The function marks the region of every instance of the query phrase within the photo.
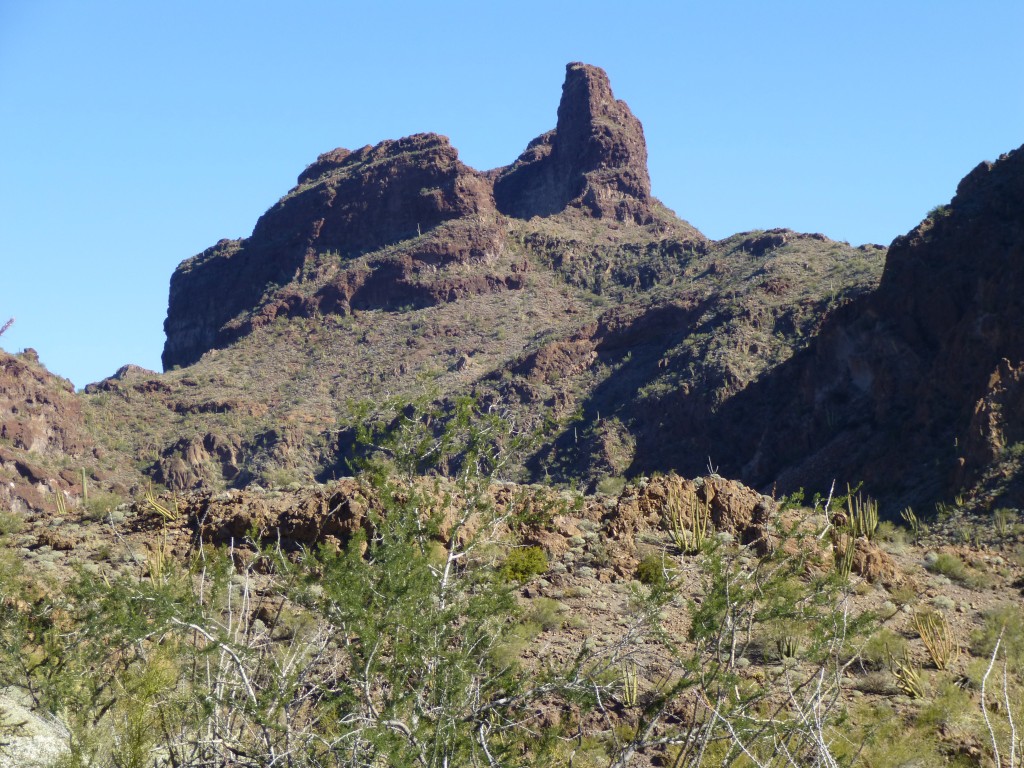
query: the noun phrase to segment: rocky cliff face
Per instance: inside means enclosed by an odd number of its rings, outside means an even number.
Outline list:
[[[91,464],[93,444],[86,434],[80,401],[76,398],[71,383],[54,375],[43,369],[33,349],[16,356],[0,351],[0,503],[16,512],[44,507],[50,494],[79,484],[79,470],[83,460]],[[73,469],[65,465],[60,459],[70,459],[78,463]]]
[[[576,62],[568,65],[555,129],[534,139],[514,164],[500,171],[495,182],[495,198],[502,213],[521,218],[552,215],[570,208],[594,217],[646,223],[652,220],[650,187],[646,147],[642,126],[625,103],[614,98],[607,75],[602,69]]]
[[[250,238],[235,241],[225,240],[180,265],[172,277],[163,358],[164,368],[190,364],[204,352],[225,342],[220,333],[224,325],[238,314],[255,309],[269,286],[286,284],[298,278],[307,257],[330,252],[344,257],[375,249],[428,231],[444,221],[494,209],[490,184],[479,173],[462,164],[445,136],[420,134],[351,152],[340,148],[322,155],[298,177],[298,185],[259,219]]]
[[[595,217],[609,217],[626,222],[647,223],[653,220],[645,144],[641,125],[623,102],[614,100],[606,73],[599,68],[577,63],[568,65],[556,130],[536,139],[513,166],[484,174],[463,165],[445,136],[420,134],[353,151],[338,148],[324,154],[299,175],[297,186],[261,217],[249,239],[223,241],[181,264],[172,276],[163,357],[164,369],[192,364],[207,350],[228,345],[253,326],[248,318],[270,300],[268,290],[300,280],[306,264],[329,253],[342,260],[425,235],[446,221],[484,217],[493,223],[499,212],[514,217],[548,216],[568,209]],[[344,275],[333,289],[338,301],[322,301],[323,307],[351,308],[360,292],[364,308],[430,304],[437,298],[411,288],[414,265],[390,263],[383,267]],[[456,250],[478,249],[476,242],[454,243]],[[487,232],[485,240],[500,238],[499,229]],[[447,258],[427,253],[427,262]],[[463,240],[481,239],[472,232]]]
[[[982,163],[962,180],[951,203],[936,209],[912,231],[892,243],[879,289],[835,314],[824,326],[811,348],[748,393],[731,417],[749,419],[760,410],[755,447],[746,453],[746,476],[757,483],[779,478],[782,485],[825,484],[841,470],[851,480],[866,479],[897,494],[923,488],[946,494],[970,479],[1021,433],[1018,374],[1024,355],[1024,157],[1023,147],[991,163]]]

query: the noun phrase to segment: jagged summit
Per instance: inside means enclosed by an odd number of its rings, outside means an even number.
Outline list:
[[[495,183],[495,196],[499,209],[505,214],[522,218],[555,214],[571,206],[598,218],[611,217],[619,220],[646,223],[651,220],[650,193],[646,145],[642,127],[624,102],[615,99],[606,72],[597,67],[575,62],[567,65],[556,128],[533,140],[515,163],[500,172]]]
[[[521,219],[556,214],[568,209],[592,217],[645,225],[654,221],[643,129],[624,102],[615,100],[605,71],[591,65],[569,63],[555,130],[535,139],[513,165],[483,174],[463,164],[447,138],[433,133],[418,134],[351,151],[342,147],[322,154],[298,176],[297,185],[259,219],[250,238],[223,241],[179,265],[171,280],[163,368],[192,364],[208,350],[228,344],[239,335],[227,325],[258,308],[270,286],[284,286],[298,279],[306,262],[328,253],[347,259],[426,234],[445,222],[484,215],[496,221],[500,214]],[[374,290],[386,293],[388,287],[378,280]]]

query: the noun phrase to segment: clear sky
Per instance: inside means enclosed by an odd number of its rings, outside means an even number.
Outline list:
[[[177,263],[225,237],[248,236],[258,216],[291,188],[297,175],[322,152],[338,146],[353,148],[425,130],[447,134],[466,163],[483,170],[512,162],[532,137],[553,127],[566,62],[580,60],[606,68],[617,97],[625,100],[646,127],[654,195],[713,239],[756,228],[787,227],[849,241],[886,243],[915,226],[932,206],[949,201],[959,179],[978,163],[1024,144],[1024,4],[1021,0],[858,0],[653,2],[447,1],[416,2],[47,0],[0,0],[0,320],[18,318],[0,342],[10,352],[33,346],[50,369],[83,387],[129,362],[158,369],[169,278]]]

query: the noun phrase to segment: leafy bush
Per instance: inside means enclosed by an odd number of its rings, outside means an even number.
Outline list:
[[[880,540],[897,545],[905,545],[907,542],[907,533],[906,529],[897,526],[891,521],[885,520],[878,523],[876,535]]]
[[[625,487],[626,483],[626,479],[621,476],[605,476],[597,484],[596,491],[601,494],[612,496],[619,496]]]
[[[12,512],[6,511],[0,511],[0,537],[20,533],[24,528],[24,521],[20,516]]]
[[[84,505],[83,516],[87,519],[95,521],[100,521],[105,520],[110,513],[120,504],[122,503],[122,499],[117,494],[100,492],[91,494]]]
[[[511,550],[507,556],[502,568],[502,574],[508,580],[523,583],[547,571],[548,567],[547,557],[543,549],[537,546],[530,546]]]
[[[644,557],[639,563],[635,572],[635,576],[637,580],[646,585],[653,586],[663,586],[667,581],[666,577],[664,555],[651,554]]]
[[[984,611],[984,626],[971,635],[971,651],[973,655],[985,658],[991,657],[997,640],[1001,636],[1001,654],[1004,653],[1009,666],[1018,674],[1024,675],[1024,616],[1018,606],[1004,606]]]
[[[883,628],[868,639],[861,651],[861,657],[865,664],[874,669],[883,669],[887,667],[890,657],[901,657],[907,654],[907,639],[887,628]]]

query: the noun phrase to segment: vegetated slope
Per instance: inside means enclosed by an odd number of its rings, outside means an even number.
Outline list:
[[[297,481],[348,474],[357,424],[395,400],[436,399],[444,406],[463,394],[514,416],[521,429],[553,442],[523,459],[527,476],[594,482],[607,475],[646,471],[666,462],[686,468],[727,451],[707,429],[708,416],[759,376],[805,345],[827,312],[876,284],[885,250],[875,245],[859,248],[785,230],[747,233],[714,244],[651,197],[642,127],[623,102],[615,100],[603,70],[580,64],[569,64],[555,130],[538,137],[511,166],[481,174],[461,164],[445,138],[429,134],[323,155],[299,176],[298,185],[260,219],[250,239],[223,242],[181,265],[172,279],[164,364],[188,366],[159,376],[136,372],[88,387],[87,408],[109,427],[103,440],[129,449],[157,480],[172,487]]]
[[[706,470],[708,463],[728,462],[731,449],[716,425],[717,414],[732,398],[807,344],[830,311],[873,287],[885,253],[878,245],[853,248],[818,235],[805,235],[783,230],[740,234],[711,246],[687,261],[683,268],[655,281],[651,288],[635,294],[615,288],[616,305],[567,339],[553,340],[497,376],[502,391],[534,405],[563,403],[575,411],[573,421],[532,459],[533,471],[553,473],[560,479],[642,473],[673,468],[691,475]]]
[[[16,755],[0,750],[0,766],[23,765],[18,756],[52,741],[63,751],[82,741],[99,757],[134,754],[207,755],[258,766],[289,750],[296,765],[349,764],[355,747],[372,754],[366,765],[399,765],[406,746],[489,743],[512,765],[717,765],[744,752],[770,759],[784,742],[794,757],[780,765],[809,765],[822,753],[858,766],[989,765],[994,754],[1011,755],[1009,725],[1019,721],[1024,663],[1019,635],[1023,529],[1013,521],[973,527],[972,544],[951,545],[945,536],[872,525],[855,534],[844,506],[792,509],[717,474],[689,480],[670,475],[627,484],[617,496],[497,483],[404,478],[397,473],[376,484],[369,476],[283,491],[183,492],[123,505],[107,518],[37,516],[20,529],[0,528],[0,673],[0,706],[50,726],[41,733],[1,723]],[[424,675],[434,667],[466,674]],[[452,728],[431,727],[444,717]]]

